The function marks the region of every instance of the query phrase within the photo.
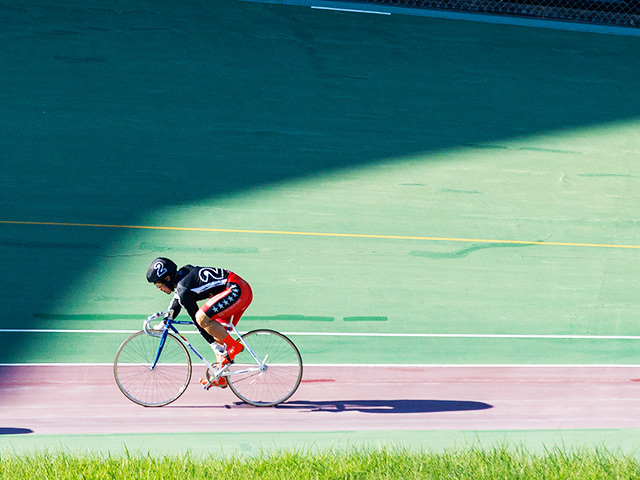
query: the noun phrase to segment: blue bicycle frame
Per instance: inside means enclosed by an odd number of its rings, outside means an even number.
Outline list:
[[[143,329],[149,335],[158,335],[152,332],[156,330],[150,330],[149,326],[151,322],[160,318],[164,318],[165,327],[161,334],[161,339],[151,370],[155,369],[158,362],[168,335],[170,331],[177,335],[182,341],[208,368],[215,379],[228,371],[229,364],[217,368],[212,364],[207,361],[175,327],[174,325],[194,325],[191,320],[185,321],[175,320],[171,318],[172,312],[160,312],[160,313],[149,317],[144,324]],[[238,338],[257,363],[256,367],[234,372],[235,373],[245,373],[253,370],[262,371],[266,369],[265,359],[260,360],[252,349],[244,340],[233,324],[222,324],[226,328],[236,334]]]
[[[174,333],[178,335],[182,340],[197,357],[203,362],[209,364],[202,356],[187,340],[174,326],[174,324],[183,325],[193,325],[193,322],[189,321],[180,321],[169,318],[166,322],[166,328],[163,330],[161,339],[157,353],[151,369],[154,369],[156,366],[165,343],[168,334],[170,330]]]

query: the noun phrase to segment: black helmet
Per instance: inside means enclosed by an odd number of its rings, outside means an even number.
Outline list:
[[[152,261],[147,270],[146,277],[149,283],[161,282],[172,290],[175,286],[175,282],[177,270],[177,265],[169,259],[160,257]],[[165,280],[167,276],[170,276],[169,280]]]

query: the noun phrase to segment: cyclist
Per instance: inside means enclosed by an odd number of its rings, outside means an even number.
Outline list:
[[[235,326],[252,301],[252,291],[248,283],[236,274],[227,269],[186,265],[179,269],[173,261],[167,258],[160,257],[153,260],[146,271],[147,282],[155,284],[158,289],[168,294],[174,294],[168,309],[173,311],[173,319],[184,308],[202,335],[212,348],[221,364],[229,363],[244,349],[243,345],[231,337],[222,323],[231,323]],[[226,387],[226,379],[220,376],[217,386]],[[200,308],[196,302],[208,299]]]

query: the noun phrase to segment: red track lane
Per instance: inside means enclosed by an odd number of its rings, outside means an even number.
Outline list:
[[[274,431],[417,430],[496,430],[640,428],[640,368],[632,367],[332,367],[306,367],[303,381],[297,393],[287,403],[275,408],[257,408],[241,403],[229,389],[203,391],[197,381],[203,367],[195,368],[193,383],[181,398],[171,405],[160,408],[146,408],[133,404],[121,394],[114,382],[111,368],[106,366],[19,366],[0,368],[0,434],[27,429],[39,434],[90,434],[235,431]]]

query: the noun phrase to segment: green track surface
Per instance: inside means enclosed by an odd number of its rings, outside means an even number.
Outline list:
[[[269,327],[288,332],[507,334],[637,336],[640,277],[640,140],[639,39],[400,16],[363,15],[233,1],[185,2],[170,7],[144,0],[113,6],[92,0],[60,2],[14,2],[0,14],[0,222],[0,248],[5,280],[0,293],[0,363],[61,362],[110,362],[126,334],[16,333],[6,329],[138,330],[145,315],[165,308],[169,299],[147,284],[142,276],[151,258],[160,255],[185,263],[226,267],[250,281],[256,295],[241,328]],[[294,336],[306,363],[375,363],[382,348],[403,351],[403,363],[551,363],[640,364],[639,340],[567,339],[324,337]],[[476,434],[395,432],[403,439],[447,444]],[[17,449],[55,445],[54,436],[13,436],[7,441]],[[230,230],[211,231],[24,224],[15,221]],[[594,434],[594,439],[637,445],[637,431]],[[106,442],[119,449],[123,438],[67,437],[73,447]],[[370,432],[345,437],[357,442],[376,437]],[[318,445],[331,445],[333,436],[317,434]],[[352,236],[295,235],[290,232],[344,234]],[[168,439],[150,436],[153,447]]]
[[[640,364],[640,356],[637,345],[640,340],[578,339],[447,338],[380,337],[330,336],[303,336],[283,330],[300,349],[304,362],[308,364],[378,364],[387,357],[386,350],[403,352],[399,364],[592,364],[603,365]],[[3,333],[10,346],[2,355],[2,363],[109,363],[113,361],[118,346],[128,337],[127,333],[64,334],[38,333],[19,334]],[[213,360],[205,342],[196,336],[187,338],[201,353]],[[14,345],[20,345],[25,343],[32,345],[32,350],[26,355]],[[197,365],[198,359],[193,356],[193,360]]]
[[[406,448],[417,451],[427,449],[434,452],[472,447],[489,449],[505,446],[522,447],[531,452],[545,453],[556,447],[564,450],[605,448],[612,453],[637,456],[640,442],[640,431],[632,429],[617,430],[572,430],[556,431],[538,430],[516,431],[352,431],[261,433],[161,434],[81,435],[56,436],[52,435],[17,435],[0,437],[0,453],[7,452],[20,455],[41,451],[107,455],[151,455],[155,457],[190,453],[197,457],[218,456],[251,456],[288,450],[301,452],[342,451],[360,447],[377,448],[381,447]]]

